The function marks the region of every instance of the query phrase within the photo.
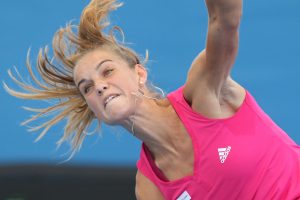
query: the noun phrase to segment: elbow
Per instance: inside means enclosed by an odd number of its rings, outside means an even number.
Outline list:
[[[224,29],[231,30],[236,30],[239,28],[241,21],[242,15],[242,11],[238,10],[239,11],[233,11],[229,13],[223,14],[217,14],[209,17],[209,23],[213,24],[217,24]]]
[[[231,13],[230,13],[226,16],[223,17],[223,19],[221,19],[221,23],[225,25],[224,26],[230,29],[238,29],[240,25],[242,16],[242,12],[240,11],[235,11]]]
[[[235,2],[229,1],[221,1],[217,3],[215,1],[214,3],[210,2],[211,3],[206,6],[208,6],[209,22],[215,23],[216,22],[224,27],[233,28],[237,29],[240,25],[241,20],[242,16],[242,1]]]

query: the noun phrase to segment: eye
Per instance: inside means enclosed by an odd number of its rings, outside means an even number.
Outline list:
[[[109,69],[105,69],[103,72],[103,76],[106,77],[110,75],[111,75],[111,73],[115,70],[112,68],[107,68]]]
[[[84,94],[87,94],[91,89],[92,85],[88,84],[89,85],[84,86],[83,90]]]

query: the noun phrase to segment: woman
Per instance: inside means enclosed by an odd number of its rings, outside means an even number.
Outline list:
[[[138,170],[136,178],[136,193],[137,199],[145,200],[150,199],[281,199],[300,199],[300,149],[260,108],[250,94],[230,77],[230,71],[236,57],[238,46],[238,32],[242,11],[242,0],[206,0],[209,16],[208,32],[206,47],[193,61],[185,85],[164,98],[155,93],[148,83],[146,69],[135,52],[116,41],[112,34],[106,35],[103,30],[108,24],[105,18],[109,12],[120,6],[113,0],[92,0],[82,13],[78,30],[73,31],[72,24],[58,31],[54,37],[53,44],[55,60],[48,58],[47,49],[39,54],[37,67],[43,82],[39,81],[28,63],[28,68],[32,78],[40,88],[35,88],[18,80],[10,73],[11,78],[30,93],[20,93],[6,87],[7,91],[17,97],[31,99],[47,99],[56,98],[60,100],[57,104],[46,109],[36,110],[38,114],[24,123],[27,123],[55,111],[63,110],[53,118],[35,129],[44,128],[38,140],[47,132],[49,128],[64,118],[68,119],[63,137],[58,143],[71,139],[75,153],[79,149],[90,123],[95,119],[111,125],[121,125],[143,142],[140,159],[137,164]]]

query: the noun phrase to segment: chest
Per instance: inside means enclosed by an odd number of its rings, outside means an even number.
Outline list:
[[[206,124],[206,126],[202,126],[198,124],[193,126],[189,125],[188,130],[183,128],[181,134],[187,136],[183,138],[183,140],[178,142],[178,157],[169,157],[167,154],[163,159],[156,163],[166,180],[172,181],[199,174],[203,179],[210,180],[213,176],[215,180],[219,177],[226,177],[230,179],[239,179],[239,177],[251,177],[255,171],[254,169],[261,164],[260,161],[268,154],[272,154],[268,148],[273,145],[272,137],[267,133],[271,131],[267,127],[263,126],[257,130],[257,126],[255,124],[257,119],[249,117],[240,121],[227,122],[225,125],[221,123],[216,123]]]
[[[154,161],[156,166],[159,170],[161,172],[162,178],[168,181],[172,181],[180,179],[189,176],[193,175],[194,167],[194,148],[193,142],[188,132],[184,129],[183,129],[178,133],[179,130],[176,131],[177,133],[183,136],[182,139],[177,141],[176,146],[176,151],[175,155],[164,155],[161,159]]]

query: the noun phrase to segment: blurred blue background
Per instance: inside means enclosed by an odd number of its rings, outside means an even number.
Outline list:
[[[251,92],[263,108],[296,142],[300,145],[300,85],[299,81],[300,71],[300,1],[294,0],[278,1],[280,0],[266,1],[253,0],[244,2],[244,10],[242,23],[240,31],[240,45],[239,54],[232,73],[233,78],[239,82]],[[207,13],[205,8],[204,1],[193,1],[127,0],[122,8],[112,14],[111,18],[113,24],[121,26],[125,32],[126,40],[139,54],[144,55],[147,48],[150,53],[149,67],[152,81],[167,92],[172,91],[183,84],[190,64],[194,57],[204,48],[207,23]],[[71,20],[78,21],[82,9],[89,1],[53,0],[49,1],[31,0],[23,1],[1,1],[0,24],[1,28],[0,37],[0,79],[12,87],[17,88],[8,77],[7,70],[13,66],[17,67],[26,80],[28,76],[24,66],[28,48],[31,47],[31,59],[34,64],[39,47],[47,45],[51,46],[52,37],[56,30]],[[9,96],[0,86],[1,101],[0,108],[0,165],[24,163],[49,163],[56,164],[68,158],[65,154],[69,148],[68,144],[56,151],[55,142],[61,137],[63,127],[61,123],[50,131],[39,143],[33,143],[38,133],[28,133],[25,127],[21,127],[20,123],[32,114],[21,109],[22,106],[42,107],[47,106],[47,102],[26,101]],[[102,131],[102,136],[96,135],[87,137],[80,152],[68,164],[97,165],[134,165],[139,155],[140,142],[135,139],[129,134],[117,127],[111,127],[103,126]]]

